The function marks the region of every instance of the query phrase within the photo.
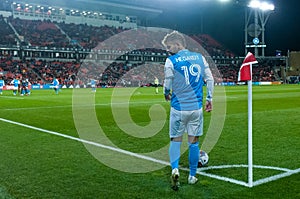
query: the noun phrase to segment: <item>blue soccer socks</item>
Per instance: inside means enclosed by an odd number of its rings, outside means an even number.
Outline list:
[[[199,154],[199,150],[200,152],[199,146],[199,142],[195,142],[197,143],[189,143],[189,157],[188,155],[189,160],[190,172],[190,176],[196,176],[197,166],[198,168]],[[178,142],[172,141],[170,142],[169,153],[170,161],[172,169],[180,167],[179,166],[180,154],[180,150],[182,142]]]
[[[180,151],[181,143],[183,142],[178,142],[172,141],[170,142],[169,153],[170,161],[172,169],[180,167],[179,166],[180,155]]]
[[[199,142],[195,142],[197,143],[189,143],[189,160],[190,172],[190,176],[195,176],[196,174],[199,158]]]

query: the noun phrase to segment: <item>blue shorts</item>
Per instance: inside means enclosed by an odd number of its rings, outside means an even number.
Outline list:
[[[169,132],[170,138],[180,137],[181,136],[186,132],[187,132],[189,136],[201,136],[203,133],[203,112],[202,108],[197,110],[189,111],[179,111],[173,108],[171,108],[170,115],[170,130]]]

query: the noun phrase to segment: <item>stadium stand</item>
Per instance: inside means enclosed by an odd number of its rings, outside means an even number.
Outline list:
[[[34,46],[55,47],[72,47],[71,44],[66,35],[63,34],[59,27],[58,27],[53,23],[51,21],[31,20],[25,20],[17,18],[13,19],[15,18],[10,17],[9,19],[9,23],[14,27],[18,34],[19,35],[24,38],[25,43],[30,46]]]
[[[8,84],[15,76],[22,76],[28,78],[32,84],[42,84],[52,82],[53,77],[59,77],[60,82],[67,87],[78,85],[81,87],[87,85],[90,79],[97,79],[99,87],[114,86],[141,86],[150,85],[156,75],[159,79],[163,79],[163,63],[167,55],[160,42],[166,32],[156,32],[156,34],[146,34],[147,29],[136,30],[120,26],[112,26],[106,25],[96,26],[86,23],[68,23],[64,21],[51,19],[22,19],[14,16],[4,17],[0,14],[0,23],[1,27],[0,34],[0,73]],[[238,57],[228,49],[223,46],[208,34],[197,34],[189,36],[205,49],[212,58],[218,69],[212,69],[216,83],[236,83],[239,69],[242,62],[243,57]],[[258,66],[253,68],[253,81],[280,81],[281,75],[274,69],[283,66],[282,61],[274,60],[267,60],[261,59]],[[147,70],[141,70],[140,66],[147,67]],[[143,38],[142,41],[137,41],[137,38]],[[130,36],[125,33],[130,30]],[[96,62],[92,60],[96,57]]]
[[[70,43],[73,45],[77,45],[81,47],[82,48],[92,49],[96,47],[99,43],[110,37],[123,31],[125,30],[122,28],[104,26],[98,27],[93,26],[85,24],[80,24],[78,25],[73,23],[67,24],[63,22],[59,22],[61,23],[58,23],[58,27],[60,27],[70,39]]]
[[[0,25],[1,29],[0,40],[0,45],[3,46],[12,46],[17,44],[16,39],[15,41],[15,36],[14,32],[11,27],[10,27],[6,21],[8,19],[5,19],[1,14],[0,16]]]
[[[233,57],[235,56],[234,53],[222,46],[222,45],[209,35],[205,34],[199,34],[197,35],[191,35],[191,37],[197,41],[200,45],[208,51],[211,56],[226,56]]]

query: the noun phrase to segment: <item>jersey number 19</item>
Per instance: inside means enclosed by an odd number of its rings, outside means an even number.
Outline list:
[[[185,81],[188,86],[190,83],[190,75],[196,77],[195,82],[198,82],[200,78],[201,73],[201,69],[200,65],[196,64],[192,64],[188,67],[189,66],[182,66],[181,69],[182,70],[184,71]]]

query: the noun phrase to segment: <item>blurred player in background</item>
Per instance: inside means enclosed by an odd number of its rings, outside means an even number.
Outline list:
[[[59,92],[59,80],[58,79],[54,77],[52,84],[53,84],[53,88],[55,92],[55,94],[58,94]]]
[[[3,88],[5,85],[5,83],[2,76],[0,76],[0,94],[1,96],[3,92]]]
[[[202,108],[203,92],[204,79],[207,84],[206,111],[209,112],[212,110],[212,98],[214,82],[213,77],[208,64],[204,57],[200,53],[192,52],[186,49],[186,43],[185,38],[181,33],[174,31],[171,33],[166,35],[162,42],[171,55],[171,56],[166,59],[164,70],[165,74],[164,85],[164,95],[166,100],[171,101],[170,120],[170,126],[169,135],[171,140],[169,150],[170,163],[172,168],[171,178],[173,190],[178,190],[179,186],[179,171],[180,149],[183,135],[186,131],[188,134],[189,156],[189,166],[190,170],[188,180],[188,184],[193,184],[197,183],[196,172],[199,159],[199,138],[203,133],[203,112]]]
[[[19,93],[20,82],[18,77],[15,77],[11,82],[11,83],[13,86],[13,95],[16,95],[18,90]]]
[[[91,84],[92,92],[96,92],[96,80],[95,79],[91,79],[90,84]]]
[[[158,94],[159,90],[158,92],[159,81],[157,77],[155,77],[154,80],[155,93]]]
[[[22,96],[25,95],[29,95],[30,93],[29,89],[28,85],[29,87],[29,83],[28,79],[24,78],[21,78],[21,91],[20,95]]]

